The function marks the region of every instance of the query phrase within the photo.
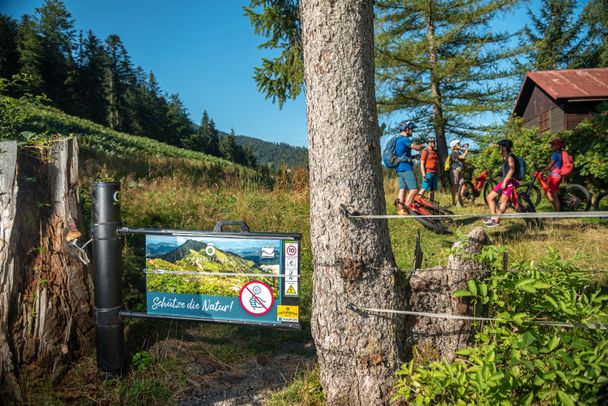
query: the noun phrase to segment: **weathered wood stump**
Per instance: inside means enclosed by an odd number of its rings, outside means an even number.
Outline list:
[[[466,239],[457,241],[454,245],[454,254],[450,255],[447,266],[414,271],[409,280],[410,290],[409,304],[412,311],[442,313],[471,316],[476,315],[481,316],[485,313],[482,308],[475,309],[467,298],[456,298],[451,295],[455,290],[466,289],[466,281],[472,279],[482,279],[487,276],[487,272],[482,265],[471,257],[481,251],[483,246],[492,243],[482,228],[478,227],[472,230]],[[422,317],[412,317],[407,324],[407,348],[411,348],[412,356],[427,359],[435,359],[446,358],[452,361],[455,357],[455,352],[468,344],[473,334],[472,321]]]
[[[43,377],[57,380],[64,373],[71,362],[90,350],[94,332],[92,316],[92,284],[89,270],[78,258],[76,249],[68,245],[66,238],[69,226],[82,228],[78,195],[78,147],[75,139],[53,141],[50,148],[41,154],[32,150],[19,151],[15,142],[0,142],[0,225],[0,394],[5,401],[23,402],[22,382]]]

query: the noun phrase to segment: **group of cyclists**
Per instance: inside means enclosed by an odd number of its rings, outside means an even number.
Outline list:
[[[422,197],[428,189],[430,195],[430,200],[434,200],[434,194],[438,187],[438,179],[440,159],[436,149],[436,139],[433,135],[426,138],[426,145],[413,142],[412,137],[415,126],[412,121],[404,121],[399,124],[400,136],[396,139],[395,152],[400,161],[395,170],[398,177],[398,183],[399,189],[397,202],[399,215],[408,215],[413,202],[417,195]],[[505,213],[510,199],[518,186],[525,170],[523,160],[519,159],[512,151],[513,145],[512,141],[504,139],[497,142],[503,161],[501,169],[501,179],[487,196],[486,200],[492,216],[482,221],[488,227],[496,227],[500,225],[500,217],[495,215]],[[551,143],[552,153],[544,171],[548,173],[548,188],[546,194],[555,211],[560,211],[559,187],[562,180],[561,170],[563,165],[562,152],[566,143],[561,139],[553,139]],[[468,144],[464,144],[464,151],[459,140],[455,140],[450,143],[451,152],[444,167],[449,173],[452,186],[452,205],[459,206],[456,200],[458,188],[462,180],[464,162],[468,153]],[[422,177],[422,181],[420,189],[414,171],[414,164],[412,158],[412,150],[420,151],[420,170]]]

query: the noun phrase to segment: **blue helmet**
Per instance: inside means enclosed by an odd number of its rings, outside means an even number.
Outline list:
[[[404,131],[408,129],[413,130],[414,130],[415,126],[413,122],[411,121],[402,121],[399,125],[399,131],[403,132]]]

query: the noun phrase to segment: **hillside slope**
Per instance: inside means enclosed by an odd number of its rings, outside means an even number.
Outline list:
[[[122,174],[130,173],[136,176],[149,176],[153,173],[172,171],[181,171],[188,175],[195,176],[212,183],[236,178],[241,180],[268,183],[268,179],[257,171],[214,156],[169,145],[149,138],[118,132],[88,120],[69,115],[57,109],[43,106],[26,106],[22,104],[19,113],[21,117],[19,130],[38,133],[73,135],[78,137],[81,150],[81,160],[85,162],[85,172],[92,174],[99,171],[101,166],[105,166],[111,173]]]
[[[283,143],[277,143],[265,141],[255,138],[238,134],[235,138],[237,144],[243,146],[247,145],[251,146],[255,154],[257,162],[264,165],[269,165],[278,169],[283,162],[289,167],[299,167],[308,165],[308,149],[304,147],[298,147]],[[228,134],[222,134],[223,137]]]

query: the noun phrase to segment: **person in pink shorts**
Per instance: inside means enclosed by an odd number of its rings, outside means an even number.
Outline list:
[[[516,173],[519,173],[519,160],[511,151],[513,144],[510,140],[503,139],[497,143],[500,149],[501,155],[503,156],[502,175],[502,179],[487,196],[487,201],[491,214],[503,214],[506,210],[509,199],[512,195],[519,183],[515,176]],[[500,225],[500,218],[496,217],[491,217],[483,222],[488,227],[495,227]],[[497,208],[496,199],[499,195],[501,197]]]

